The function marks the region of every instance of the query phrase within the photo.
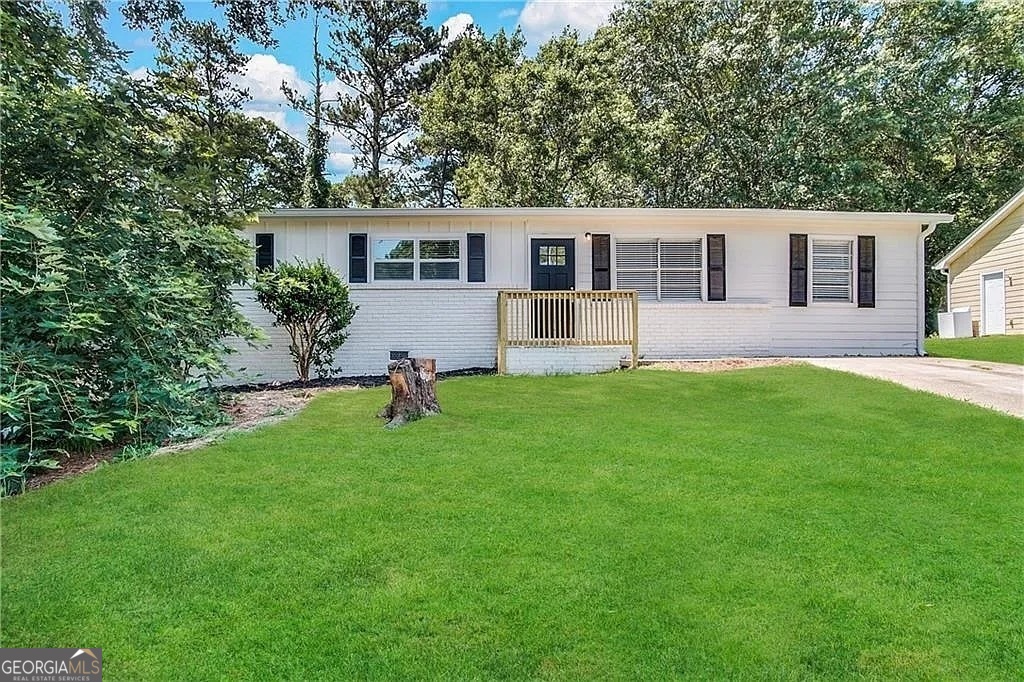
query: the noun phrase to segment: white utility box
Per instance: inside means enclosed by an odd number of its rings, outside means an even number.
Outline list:
[[[938,314],[938,332],[940,338],[958,338],[971,337],[973,334],[970,307],[958,308],[948,312]]]

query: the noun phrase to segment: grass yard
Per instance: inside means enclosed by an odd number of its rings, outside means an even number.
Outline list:
[[[931,356],[1017,364],[1024,364],[1024,334],[1012,335],[986,336],[980,337],[952,339],[929,338],[925,340],[925,349],[927,354]]]
[[[716,374],[645,371],[586,377],[451,379],[438,387],[445,414],[387,433],[372,416],[387,398],[379,389],[326,394],[292,420],[200,450],[113,466],[2,503],[3,646],[102,646],[107,680],[334,680],[355,678],[544,679],[839,679],[1010,679],[1024,672],[1024,441],[1021,421],[973,406],[846,374],[796,365]]]

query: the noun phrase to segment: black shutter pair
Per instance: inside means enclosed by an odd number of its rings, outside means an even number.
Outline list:
[[[274,233],[257,233],[255,236],[255,244],[256,248],[255,263],[257,270],[262,271],[272,270],[275,263]]]
[[[857,237],[857,305],[861,308],[875,308],[875,237],[863,235]],[[808,236],[804,234],[790,234],[790,296],[789,305],[803,307],[807,306],[808,258]]]
[[[368,283],[368,236],[364,233],[350,234],[349,263],[349,283]],[[486,282],[486,270],[485,235],[481,233],[467,234],[467,248],[468,252],[467,271],[467,278],[469,282]]]
[[[708,234],[707,239],[708,287],[707,301],[726,301],[726,291],[725,234]],[[592,248],[592,290],[611,290],[610,269],[610,234],[595,234],[591,236]]]

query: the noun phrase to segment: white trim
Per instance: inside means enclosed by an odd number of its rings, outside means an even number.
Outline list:
[[[858,241],[856,236],[836,234],[809,234],[808,238],[807,299],[807,307],[818,305],[830,307],[852,307],[856,308],[858,303],[857,298],[858,248]],[[813,292],[814,278],[814,241],[847,241],[851,243],[850,280],[850,293],[849,300],[827,300],[815,301]],[[877,288],[877,271],[876,273],[876,290]]]
[[[917,275],[917,356],[926,356],[924,344],[926,324],[925,318],[926,294],[926,271],[925,241],[937,228],[937,222],[931,222],[920,230],[917,242],[916,265]],[[877,277],[876,279],[876,306],[877,304]]]
[[[909,223],[945,223],[953,221],[954,215],[940,213],[856,212],[766,209],[760,208],[712,209],[617,208],[429,208],[407,209],[340,209],[284,208],[258,214],[258,218],[351,218],[355,219],[378,218],[423,218],[427,217],[462,218],[482,216],[526,219],[531,217],[592,218],[608,217],[621,218],[629,216],[685,218],[726,218],[743,221],[761,218],[812,221],[828,220],[861,223],[868,221],[883,221]],[[590,228],[593,233],[598,228]]]
[[[966,253],[969,249],[1009,215],[1024,203],[1024,187],[987,219],[942,259],[932,266],[936,270],[948,269],[951,263]]]
[[[658,243],[659,264],[655,269],[657,298],[653,300],[649,299],[640,299],[641,303],[665,305],[683,304],[698,305],[709,303],[706,297],[707,275],[707,259],[706,234],[672,234],[667,236],[662,233],[644,233],[622,237],[611,234],[610,262],[610,277],[613,290],[618,290],[617,246],[619,242],[634,243],[641,243],[654,240]],[[696,241],[700,243],[700,265],[699,272],[700,278],[699,299],[666,299],[661,296],[661,281],[660,246],[661,242],[675,243]],[[680,270],[677,268],[665,268],[669,270]],[[642,268],[638,270],[647,270]]]
[[[978,332],[979,336],[1002,335],[1006,333],[1006,278],[1005,269],[1001,269],[979,273],[979,280],[980,306],[981,307]],[[993,334],[987,333],[987,309],[985,285],[986,279],[990,278],[994,280],[997,279],[992,275],[998,275],[1003,285],[1003,318],[1001,322],[1002,332]]]
[[[463,285],[467,283],[467,265],[468,255],[466,251],[466,233],[412,233],[397,235],[367,232],[368,271],[367,284],[387,287],[395,283],[404,285],[425,283],[438,284],[446,283]],[[419,241],[457,241],[459,245],[459,279],[421,279],[419,266],[423,259],[418,257]],[[414,244],[414,253],[412,259],[403,259],[391,261],[377,261],[374,254],[374,242],[378,240],[395,240],[399,241],[412,240]],[[377,262],[396,262],[400,263],[409,262],[413,263],[413,279],[376,280],[374,267]],[[435,259],[426,259],[426,262],[454,262],[454,259],[446,261],[439,261]]]

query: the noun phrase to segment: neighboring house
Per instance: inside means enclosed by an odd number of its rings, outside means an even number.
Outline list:
[[[947,311],[969,307],[979,335],[991,335],[1024,333],[1024,189],[1022,189],[933,267],[947,275]]]
[[[352,300],[360,306],[336,362],[344,375],[381,374],[394,353],[437,358],[439,371],[499,365],[511,372],[591,371],[617,366],[634,341],[645,358],[706,358],[743,356],[923,355],[924,315],[924,238],[951,215],[910,213],[857,213],[746,209],[463,209],[283,209],[264,214],[246,232],[257,249],[257,266],[267,268],[279,261],[322,258],[350,283]],[[250,291],[239,291],[244,312],[270,335],[271,348],[258,350],[243,347],[232,359],[233,366],[274,381],[294,377],[285,332],[271,327],[271,316],[256,304]],[[519,290],[499,308],[497,301],[501,290]],[[636,290],[638,303],[632,293],[600,294],[607,290]],[[614,346],[595,346],[590,339],[599,338]]]

